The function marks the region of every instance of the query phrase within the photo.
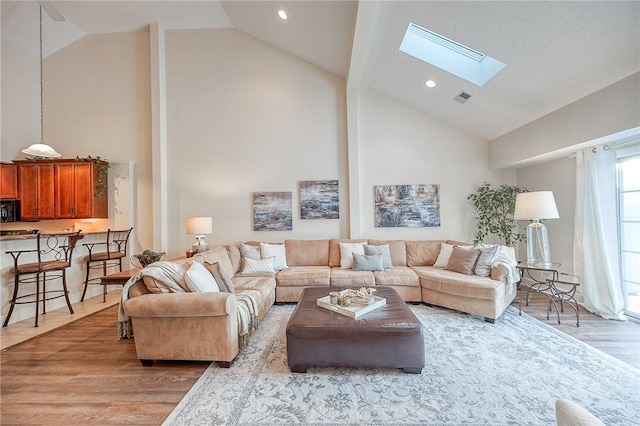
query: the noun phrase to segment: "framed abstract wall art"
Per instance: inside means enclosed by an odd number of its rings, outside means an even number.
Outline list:
[[[253,192],[253,231],[288,231],[292,230],[292,192]]]
[[[303,220],[322,219],[339,219],[339,185],[338,180],[323,180],[319,181],[299,181],[300,218]]]
[[[440,215],[439,184],[417,184],[415,185],[388,185],[374,186],[375,220],[375,227],[440,227]]]

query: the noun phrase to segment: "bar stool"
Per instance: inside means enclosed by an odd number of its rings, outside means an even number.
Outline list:
[[[107,268],[118,266],[121,273],[122,271],[122,259],[127,257],[128,241],[133,228],[123,230],[114,230],[108,229],[105,242],[82,244],[87,247],[89,254],[82,259],[86,262],[86,271],[85,284],[81,300],[84,301],[87,288],[89,284],[103,284],[99,281],[101,277],[95,277],[90,280],[90,269],[102,269],[102,276],[107,275]],[[106,302],[107,285],[103,285],[103,302]],[[94,251],[95,248],[102,249],[101,251]]]
[[[14,289],[9,311],[2,327],[7,327],[15,305],[20,304],[35,303],[35,327],[38,327],[40,297],[42,294],[42,315],[46,314],[46,301],[58,298],[63,296],[72,315],[74,312],[68,296],[66,281],[66,269],[70,267],[74,248],[78,240],[85,237],[79,231],[71,233],[50,234],[42,233],[37,234],[37,250],[6,251],[14,258]],[[20,285],[36,283],[35,293],[18,296]],[[62,289],[56,290],[47,290],[46,283],[57,279],[62,279]],[[35,254],[38,262],[20,263],[21,256],[28,253]],[[42,292],[39,286],[42,282]]]

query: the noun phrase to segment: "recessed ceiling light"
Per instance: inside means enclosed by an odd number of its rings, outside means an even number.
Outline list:
[[[287,20],[288,17],[286,12],[285,11],[281,9],[282,10],[278,10],[277,15],[283,20]]]
[[[432,80],[427,80],[425,83],[426,86],[430,88],[432,88],[436,86],[436,82]]]

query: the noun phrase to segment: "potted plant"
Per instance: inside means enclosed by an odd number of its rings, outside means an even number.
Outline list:
[[[485,182],[475,193],[469,195],[467,199],[472,205],[476,212],[477,230],[474,241],[474,244],[482,243],[488,235],[494,235],[498,237],[505,246],[513,246],[516,242],[525,240],[525,235],[519,231],[514,216],[516,197],[517,193],[526,192],[528,190],[511,185],[503,184],[498,187],[492,187],[489,183]]]

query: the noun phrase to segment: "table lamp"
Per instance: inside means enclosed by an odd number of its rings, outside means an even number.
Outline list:
[[[517,194],[514,216],[514,220],[529,220],[533,221],[527,227],[526,238],[527,236],[527,263],[543,266],[547,266],[551,264],[547,229],[545,225],[539,221],[542,219],[555,219],[560,218],[552,191],[537,191],[535,192],[526,192]]]
[[[195,235],[196,243],[192,245],[192,252],[197,253],[207,251],[209,248],[208,244],[204,241],[204,234],[208,234],[212,233],[212,217],[188,217],[187,220],[187,233]]]

